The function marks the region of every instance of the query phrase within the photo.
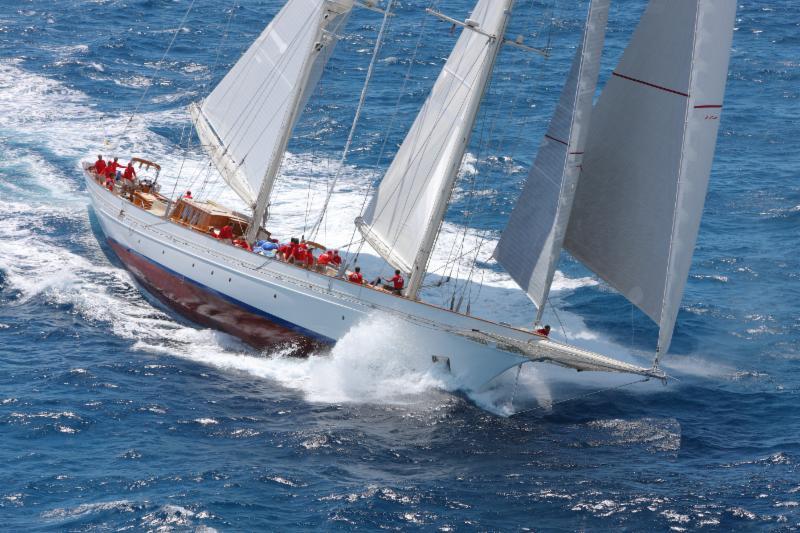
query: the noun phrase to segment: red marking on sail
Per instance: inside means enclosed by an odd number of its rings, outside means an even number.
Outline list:
[[[643,80],[638,79],[614,72],[613,71],[613,75],[630,81],[648,86],[657,89],[674,94],[686,97],[689,97],[689,94],[665,87],[648,82]]]
[[[549,139],[557,142],[562,144],[566,146],[568,146],[568,143],[564,141],[557,138],[551,136],[547,134],[545,134],[545,137]]]

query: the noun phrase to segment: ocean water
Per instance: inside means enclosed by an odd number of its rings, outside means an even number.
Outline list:
[[[78,164],[98,153],[141,154],[164,164],[164,191],[185,189],[235,205],[195,145],[185,146],[186,105],[207,93],[281,6],[277,0],[0,0],[0,380],[0,528],[11,531],[208,531],[390,529],[417,530],[799,530],[800,522],[800,258],[800,6],[788,0],[740,2],[717,154],[698,245],[666,368],[679,380],[600,392],[546,408],[546,389],[530,368],[504,377],[485,393],[466,396],[447,375],[417,372],[406,363],[415,342],[381,316],[353,330],[329,352],[301,360],[255,351],[224,334],[195,327],[153,302],[109,254],[87,202]],[[489,257],[549,119],[576,44],[586,2],[519,1],[509,33],[524,35],[531,46],[553,47],[550,59],[512,49],[503,50],[432,265],[432,281],[450,276],[450,282],[425,289],[426,300],[444,304],[463,293],[473,312],[524,325],[535,310]],[[468,0],[398,1],[358,130],[320,239],[344,248],[369,186],[381,176],[455,41],[448,26],[423,13],[431,5],[462,19],[471,8]],[[275,226],[278,233],[299,233],[310,226],[339,162],[380,20],[372,11],[356,11],[296,132],[277,192]],[[652,355],[656,326],[567,256],[563,257],[547,317],[556,337],[646,363]],[[644,5],[639,0],[616,3],[611,16],[601,83],[608,77]],[[366,250],[361,259],[366,271],[375,276],[382,264]],[[161,56],[177,30],[176,42],[163,62]]]

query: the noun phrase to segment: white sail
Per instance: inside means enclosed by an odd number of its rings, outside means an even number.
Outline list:
[[[268,196],[289,137],[301,110],[312,92],[337,41],[336,31],[346,20],[353,5],[353,0],[289,0],[253,44],[200,106],[192,105],[191,110],[198,135],[216,167],[229,185],[249,206],[254,207],[263,188]]]
[[[539,309],[537,321],[541,318],[563,244],[579,175],[600,65],[610,0],[593,0],[590,4],[582,41],[576,52],[572,67],[547,132],[543,138],[526,183],[493,255],[511,276],[528,294]]]
[[[407,295],[414,297],[424,274],[436,234],[444,216],[457,173],[473,128],[479,105],[492,71],[497,53],[501,44],[513,0],[479,0],[476,5],[443,69],[363,216],[356,223],[367,241],[392,265],[410,274]]]
[[[736,7],[735,0],[652,0],[595,108],[566,239],[564,247],[660,325],[659,352],[666,352],[669,346],[700,223],[714,151],[727,72]]]

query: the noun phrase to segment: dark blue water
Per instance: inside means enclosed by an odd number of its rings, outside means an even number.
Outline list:
[[[205,95],[279,8],[277,0],[197,0],[164,64],[158,63],[189,1],[0,0],[0,376],[0,523],[5,530],[257,530],[261,529],[588,530],[800,530],[800,259],[800,8],[795,1],[741,2],[718,149],[702,228],[667,367],[681,379],[666,386],[622,388],[539,410],[542,391],[526,369],[512,404],[513,375],[492,392],[467,398],[437,376],[416,374],[403,367],[404,349],[371,329],[353,332],[330,353],[301,362],[254,352],[225,335],[198,329],[151,303],[97,241],[97,224],[89,212],[78,167],[80,160],[119,144],[120,152],[148,155],[164,163],[166,184],[183,162],[183,178],[205,196],[228,198],[195,148],[179,148],[187,104]],[[443,245],[497,239],[551,112],[580,31],[583,4],[520,1],[510,34],[524,34],[529,45],[554,47],[550,60],[510,49],[503,52],[445,230]],[[357,215],[366,185],[385,168],[454,42],[447,26],[423,14],[427,2],[401,2],[390,27],[351,157],[333,204],[341,223]],[[380,19],[369,11],[356,12],[292,143],[279,198],[290,228],[302,228],[309,190],[319,195],[337,166]],[[613,353],[648,354],[655,344],[655,326],[565,256],[548,320],[565,322],[556,335]],[[533,310],[493,264],[478,264],[484,292],[473,304],[479,312],[523,323]],[[642,8],[641,2],[618,2],[611,17],[602,83],[615,63]],[[466,16],[470,2],[453,0],[439,6],[456,17]],[[352,228],[331,222],[329,239],[346,242]],[[147,88],[139,113],[128,129],[123,127]],[[452,286],[427,295],[448,300]]]

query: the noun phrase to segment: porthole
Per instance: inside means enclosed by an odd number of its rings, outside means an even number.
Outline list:
[[[342,320],[344,321],[345,320],[345,316],[343,314],[342,316]]]
[[[166,254],[165,253],[164,249],[163,251],[162,249],[162,255]]]
[[[277,294],[275,294],[273,295],[274,299],[277,299]]]
[[[195,267],[195,263],[192,263],[192,267],[194,268]]]
[[[229,284],[232,280],[232,278],[229,277],[228,280]]]
[[[212,269],[210,273],[213,277],[214,274],[214,272]]]

